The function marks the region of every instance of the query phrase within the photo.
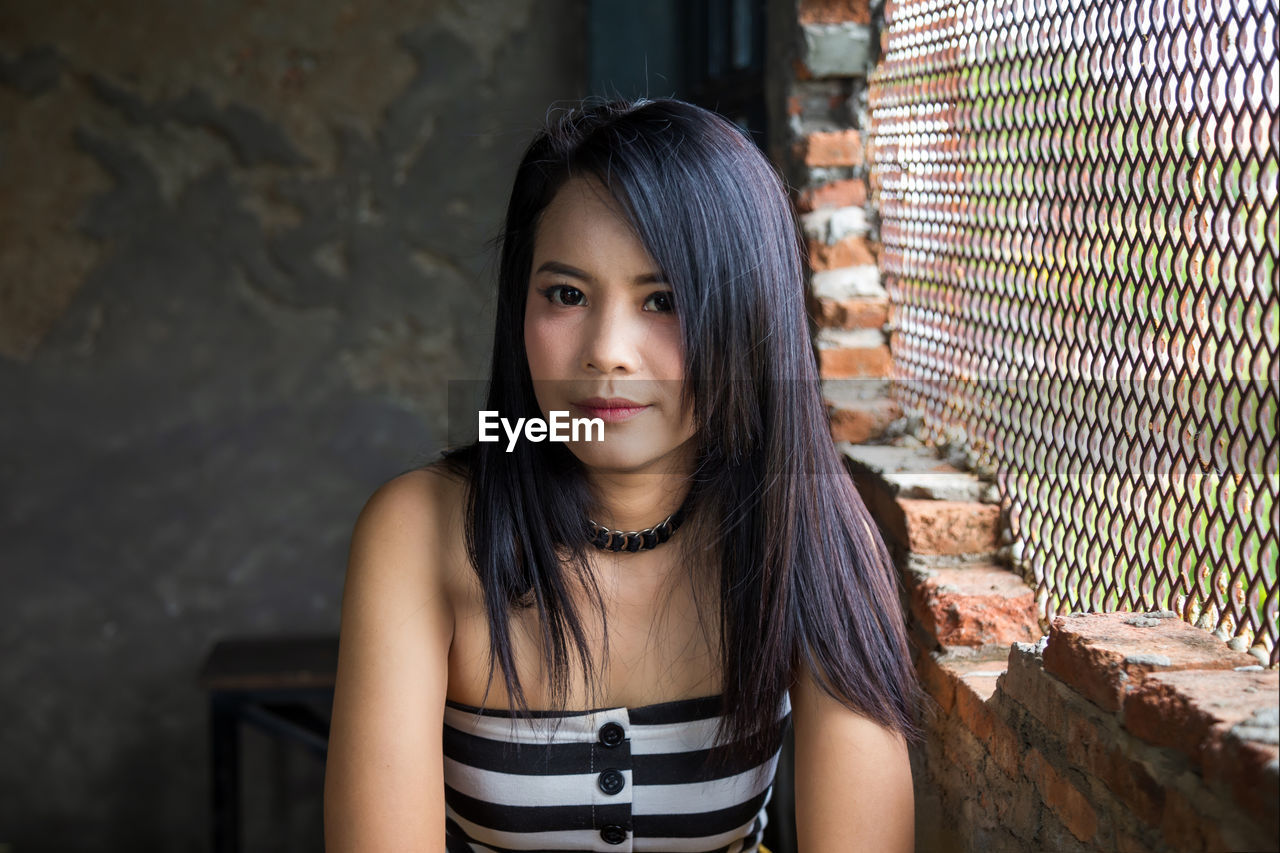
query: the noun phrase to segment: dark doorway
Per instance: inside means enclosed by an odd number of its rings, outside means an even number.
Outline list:
[[[763,147],[767,122],[764,91],[765,49],[765,3],[761,0],[656,0],[642,4],[620,0],[590,0],[588,12],[588,77],[590,94],[605,97],[652,97],[673,96],[715,110],[741,126]]]

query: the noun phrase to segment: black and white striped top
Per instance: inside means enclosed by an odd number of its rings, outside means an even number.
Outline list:
[[[508,713],[447,702],[443,745],[448,853],[479,851],[723,851],[755,851],[761,840],[778,754],[757,767],[730,755],[726,761],[707,762],[719,721],[719,696],[646,706],[569,713],[535,712],[533,719],[517,719]],[[790,714],[789,702],[781,711],[776,730],[779,744]]]

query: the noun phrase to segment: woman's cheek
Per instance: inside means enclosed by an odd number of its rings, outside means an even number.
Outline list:
[[[683,344],[678,323],[672,322],[663,331],[661,351],[661,359],[660,376],[664,379],[679,382],[683,380]]]
[[[525,345],[531,372],[535,378],[550,378],[557,373],[558,357],[563,355],[564,345],[564,329],[557,330],[557,325],[553,319],[533,313],[527,316],[525,327]]]

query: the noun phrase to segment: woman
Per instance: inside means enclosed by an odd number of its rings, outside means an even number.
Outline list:
[[[605,423],[601,440],[537,441],[535,432],[475,444],[386,484],[372,497],[356,524],[342,610],[341,647],[326,783],[326,838],[330,852],[497,849],[757,850],[782,730],[794,724],[797,834],[802,851],[907,850],[912,846],[913,804],[907,751],[916,692],[889,558],[830,441],[804,312],[800,245],[784,189],[767,161],[736,127],[710,112],[676,101],[640,101],[572,110],[535,138],[519,167],[503,232],[496,330],[487,409],[510,422],[561,413]]]

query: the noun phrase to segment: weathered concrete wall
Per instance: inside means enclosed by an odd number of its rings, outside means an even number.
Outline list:
[[[491,327],[491,272],[487,242],[497,229],[517,154],[552,101],[582,94],[581,0],[382,0],[357,4],[327,0],[97,3],[10,0],[0,5],[0,574],[0,843],[18,851],[207,850],[208,776],[205,704],[194,678],[204,650],[217,637],[240,632],[335,632],[349,527],[375,485],[435,453],[444,434],[445,380],[482,375]],[[319,850],[320,765],[249,736],[245,761],[249,850]]]

